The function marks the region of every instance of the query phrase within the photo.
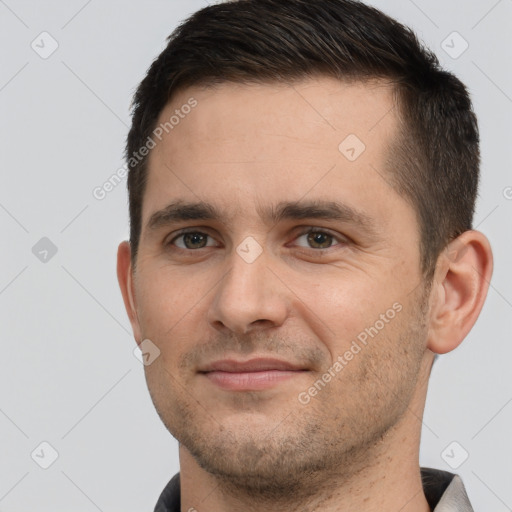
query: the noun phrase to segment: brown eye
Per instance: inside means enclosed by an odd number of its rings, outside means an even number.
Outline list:
[[[307,238],[308,242],[312,248],[316,248],[323,249],[329,248],[332,244],[333,240],[333,236],[329,234],[322,232],[311,232],[307,234]]]
[[[326,250],[336,245],[336,243],[341,244],[345,241],[343,237],[334,235],[326,231],[315,228],[309,228],[298,235],[297,240],[304,240],[297,244],[298,246],[321,251],[322,250]]]
[[[304,249],[323,254],[322,251],[326,251],[338,249],[344,249],[350,243],[350,239],[339,233],[332,233],[322,228],[314,226],[310,226],[303,229],[294,240],[295,247],[300,247]]]
[[[213,244],[208,244],[209,235],[199,232],[186,232],[188,233],[183,233],[174,238],[170,243],[182,249],[189,250],[200,249]]]

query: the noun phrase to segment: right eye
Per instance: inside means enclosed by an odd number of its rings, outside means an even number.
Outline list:
[[[179,248],[185,250],[195,250],[217,245],[213,240],[211,236],[205,233],[198,231],[186,231],[188,232],[183,232],[173,238],[167,245],[174,245]],[[213,241],[213,243],[208,244],[208,237]]]

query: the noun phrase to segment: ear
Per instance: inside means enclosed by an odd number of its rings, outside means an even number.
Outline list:
[[[131,323],[135,339],[138,343],[142,341],[141,334],[141,330],[137,313],[133,283],[133,277],[131,261],[131,247],[129,241],[124,241],[118,246],[117,261],[117,275],[119,284],[128,316]]]
[[[430,325],[427,348],[438,354],[444,354],[457,348],[467,335],[475,323],[481,311],[488,291],[493,269],[493,255],[488,239],[478,231],[471,230],[465,232],[451,242],[439,257],[433,282],[431,294]]]

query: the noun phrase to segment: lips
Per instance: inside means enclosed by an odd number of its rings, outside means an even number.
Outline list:
[[[200,370],[201,373],[205,373],[215,371],[234,373],[258,372],[270,370],[293,371],[307,370],[304,367],[280,360],[268,358],[257,358],[242,362],[231,360],[220,360],[209,364]]]
[[[199,373],[205,376],[209,382],[226,391],[257,391],[271,388],[282,382],[298,376],[308,371],[308,370],[300,365],[281,360],[266,358],[256,358],[248,361],[225,360],[215,361],[201,368]]]

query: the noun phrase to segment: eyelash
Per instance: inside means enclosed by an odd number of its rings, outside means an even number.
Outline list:
[[[312,233],[326,235],[339,243],[344,244],[348,243],[348,239],[334,234],[324,229],[312,227],[307,227],[302,230],[296,235],[295,240],[305,235]],[[175,235],[168,243],[164,244],[168,246],[173,246],[175,241],[188,234],[197,234],[204,235],[210,238],[214,238],[207,233],[194,229],[190,229],[188,230],[184,230]],[[327,248],[321,248],[305,247],[299,246],[299,249],[311,250],[315,252],[326,252],[337,246],[333,245]],[[175,246],[176,249],[189,252],[197,251],[212,246],[201,247],[198,249],[190,249],[178,247]]]

